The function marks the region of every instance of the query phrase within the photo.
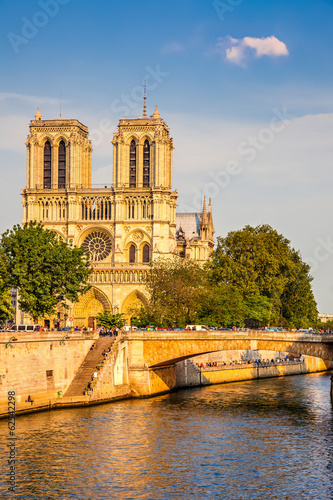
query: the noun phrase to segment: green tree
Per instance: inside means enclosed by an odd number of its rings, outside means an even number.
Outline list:
[[[147,323],[158,325],[162,324],[166,326],[183,326],[189,323],[195,323],[199,317],[198,312],[200,302],[204,294],[207,283],[207,272],[199,266],[196,262],[182,259],[183,258],[176,256],[172,259],[161,259],[153,263],[147,277],[146,286],[150,299],[147,308],[141,313]]]
[[[142,309],[137,324],[143,326],[147,324],[169,326],[184,326],[188,324],[205,324],[209,326],[243,326],[248,313],[248,309],[238,288],[227,284],[219,284],[211,282],[209,270],[192,261],[176,256],[172,259],[162,259],[152,264],[146,283],[148,293],[150,297],[148,307]]]
[[[66,301],[77,302],[79,294],[84,293],[90,288],[88,281],[92,269],[82,247],[70,247],[53,232],[44,228],[42,224],[33,221],[23,226],[15,225],[13,229],[4,233],[1,238],[0,246],[4,255],[4,262],[6,273],[9,277],[10,285],[19,290],[19,305],[22,310],[29,313],[37,323],[38,318],[56,312],[57,304],[61,303],[66,308]]]
[[[314,321],[317,316],[317,309],[311,286],[312,278],[309,273],[310,267],[302,261],[299,252],[290,247],[290,241],[266,224],[255,227],[247,226],[242,230],[231,232],[224,238],[218,238],[218,244],[210,263],[211,278],[213,282],[227,284],[237,287],[241,293],[248,309],[247,317],[252,320],[256,320],[266,324],[270,322],[292,326],[296,326]]]
[[[0,247],[0,324],[5,322],[8,319],[12,319],[14,311],[11,304],[10,279],[7,269],[5,258],[5,254],[1,251]]]
[[[11,294],[9,290],[5,290],[7,291],[0,292],[0,324],[3,324],[5,321],[13,318],[14,309],[12,308],[11,301]]]
[[[313,326],[318,322],[318,312],[316,303],[311,286],[312,277],[310,275],[310,267],[302,261],[299,253],[292,249],[291,252],[291,264],[287,271],[288,282],[281,296],[281,316],[291,325],[297,328]]]
[[[205,293],[202,294],[200,302],[197,304],[198,310],[198,318],[202,324],[212,327],[225,326],[244,326],[244,321],[246,317],[247,309],[244,303],[242,295],[237,288],[230,285],[221,283],[220,284],[210,283],[208,273],[207,274]]]
[[[272,301],[266,297],[258,294],[255,294],[248,297],[244,300],[245,312],[245,319],[248,326],[254,327],[268,324],[272,318]]]
[[[114,328],[122,328],[124,324],[123,317],[123,315],[118,313],[117,314],[113,314],[110,312],[105,310],[99,313],[98,313],[96,317],[97,325],[100,326],[111,329]]]

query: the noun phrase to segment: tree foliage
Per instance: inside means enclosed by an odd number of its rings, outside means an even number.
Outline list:
[[[137,324],[142,326],[148,324],[168,326],[185,326],[189,324],[205,324],[209,326],[231,325],[242,326],[248,310],[247,305],[243,300],[242,295],[237,288],[229,285],[211,282],[210,272],[196,262],[176,256],[172,259],[162,259],[152,264],[146,283],[147,291],[150,297],[148,306],[142,310]]]
[[[11,286],[19,289],[19,305],[22,310],[29,313],[35,320],[48,314],[52,314],[56,311],[56,307],[59,302],[66,308],[66,301],[77,302],[79,294],[84,293],[91,287],[87,283],[92,270],[87,257],[84,252],[83,248],[71,247],[64,242],[53,232],[44,228],[41,223],[31,222],[22,227],[18,225],[7,231],[2,235],[0,245],[4,258],[3,262],[6,275]]]
[[[11,304],[11,294],[9,290],[5,290],[5,291],[0,292],[0,324],[4,323],[5,321],[13,318],[14,309],[13,308]]]
[[[306,327],[317,322],[317,309],[311,286],[312,278],[309,273],[309,266],[303,262],[299,253],[291,247],[289,241],[269,226],[264,225],[254,228],[247,226],[239,231],[230,232],[225,238],[218,238],[217,248],[206,266],[201,267],[198,263],[177,257],[167,260],[160,260],[152,264],[147,283],[147,290],[150,297],[149,305],[140,313],[140,323],[169,326],[201,323],[210,326],[263,326],[271,324],[293,327]]]
[[[105,310],[99,313],[98,313],[96,317],[97,325],[100,326],[111,329],[114,328],[122,328],[124,324],[123,315],[118,313],[117,314],[113,314],[110,312]]]
[[[156,325],[163,324],[170,326],[175,325],[182,325],[196,321],[198,317],[197,309],[200,302],[205,291],[205,273],[201,267],[194,261],[185,260],[177,256],[172,259],[161,259],[152,265],[146,281],[146,286],[150,300],[145,312],[147,322],[152,323]]]
[[[14,311],[11,304],[10,279],[10,277],[8,273],[5,258],[5,254],[0,247],[0,324],[4,322],[9,319],[12,319]]]
[[[246,302],[254,306],[256,301],[257,306],[250,307],[252,319],[256,319],[253,315],[257,310],[257,320],[262,321],[272,321],[278,324],[284,324],[295,327],[304,326],[317,320],[317,309],[311,286],[310,267],[302,261],[300,254],[294,249],[290,247],[290,241],[266,224],[255,227],[247,226],[242,230],[231,232],[224,238],[218,238],[218,244],[210,264],[212,280],[216,283],[228,284],[237,287]],[[261,304],[258,310],[258,299]]]

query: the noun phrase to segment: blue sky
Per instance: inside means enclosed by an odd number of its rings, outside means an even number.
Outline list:
[[[313,285],[320,312],[333,313],[333,230],[331,225],[333,169],[332,160],[333,93],[332,89],[333,17],[333,1],[237,0],[185,0],[158,2],[150,0],[125,2],[73,0],[1,0],[0,5],[0,164],[1,174],[0,197],[0,232],[21,221],[20,188],[25,186],[25,142],[29,123],[39,106],[43,118],[50,119],[59,115],[59,97],[62,93],[62,116],[79,120],[89,127],[93,144],[93,184],[111,182],[112,147],[110,143],[120,115],[139,116],[142,112],[142,84],[147,78],[148,112],[153,113],[156,103],[174,138],[174,188],[179,189],[179,211],[199,210],[204,195],[212,197],[216,235],[221,236],[246,225],[269,224],[285,235],[312,266]]]

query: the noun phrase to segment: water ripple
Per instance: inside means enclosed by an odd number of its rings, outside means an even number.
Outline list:
[[[17,467],[17,491],[14,495],[7,492],[6,477],[3,473],[0,482],[2,492],[1,499],[14,498],[29,500],[43,499],[80,500],[124,499],[132,500],[209,499],[260,500],[268,497],[272,499],[325,499],[333,497],[333,416],[329,393],[330,378],[326,373],[229,384],[181,391],[149,400],[129,400],[101,406],[44,413],[19,417],[16,422],[18,462]],[[0,432],[3,437],[1,445],[1,471],[8,471],[6,441],[8,431],[6,421],[0,421]]]

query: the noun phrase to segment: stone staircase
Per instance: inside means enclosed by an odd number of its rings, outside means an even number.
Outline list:
[[[65,397],[82,396],[89,382],[91,382],[93,374],[96,370],[96,366],[100,363],[102,363],[105,358],[102,354],[102,352],[112,346],[114,340],[109,337],[101,337],[96,339],[94,343],[95,345],[94,349],[90,350],[87,355],[83,362],[79,368],[77,373],[68,388],[64,395]]]

